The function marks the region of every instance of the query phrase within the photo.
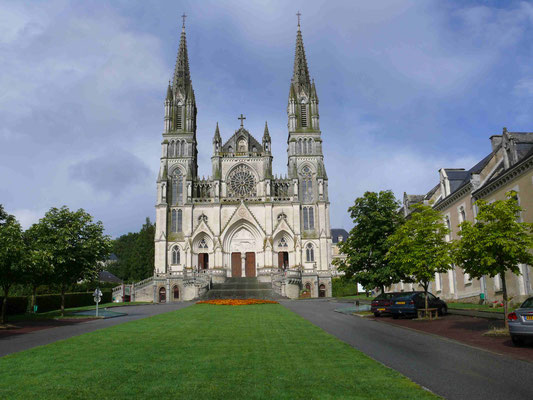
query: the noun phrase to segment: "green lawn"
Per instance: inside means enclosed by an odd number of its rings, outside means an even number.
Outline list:
[[[491,307],[490,305],[486,304],[461,303],[457,302],[451,302],[447,304],[449,309],[470,310],[485,311],[490,312],[503,313],[504,309],[503,307]],[[514,310],[514,307],[509,307],[509,311]]]
[[[367,297],[365,294],[359,294],[357,295],[352,295],[337,297],[339,299],[347,299],[364,300],[371,301],[375,298],[372,296]]]
[[[25,321],[30,320],[53,319],[59,319],[61,314],[60,310],[51,311],[42,313],[28,313],[8,316],[8,323],[10,322]],[[86,306],[73,308],[69,308],[65,309],[65,318],[95,318],[90,316],[78,316],[73,314],[73,312],[78,311],[82,311],[91,310],[95,309],[95,304],[91,306]],[[99,309],[116,307],[148,304],[152,304],[152,302],[119,302],[114,303],[110,302],[111,303],[105,303],[99,304]]]
[[[198,305],[101,330],[0,358],[0,399],[90,398],[95,399],[171,398],[190,399],[340,399],[433,399],[437,398],[393,370],[385,367],[303,319],[280,305],[233,306]]]

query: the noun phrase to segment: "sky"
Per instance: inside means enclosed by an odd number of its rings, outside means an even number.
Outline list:
[[[246,115],[245,127],[260,141],[266,120],[270,128],[275,174],[286,174],[287,100],[292,73],[298,10],[310,73],[315,80],[320,103],[320,120],[326,169],[328,174],[332,227],[350,229],[352,225],[347,210],[363,192],[392,189],[395,195],[427,193],[438,181],[438,168],[469,168],[491,151],[489,137],[507,128],[511,131],[533,131],[533,1],[462,1],[260,1],[0,1],[0,203],[27,228],[52,207],[83,208],[105,224],[106,232],[114,237],[139,230],[147,216],[154,220],[157,176],[161,146],[166,88],[174,68],[181,28],[181,14],[185,12],[191,74],[198,110],[197,128],[199,175],[211,175],[212,137],[218,120],[223,141],[239,127],[238,115]]]

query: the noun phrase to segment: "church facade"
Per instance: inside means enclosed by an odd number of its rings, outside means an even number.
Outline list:
[[[203,275],[218,283],[230,277],[257,277],[261,282],[283,281],[284,295],[297,298],[301,290],[306,290],[312,297],[331,296],[331,240],[329,210],[328,183],[324,160],[319,122],[318,98],[314,82],[310,78],[301,31],[298,23],[293,75],[290,83],[288,105],[287,173],[283,176],[273,176],[272,169],[271,139],[267,122],[260,138],[246,129],[242,113],[235,132],[225,139],[217,124],[212,137],[212,175],[205,179],[198,176],[197,155],[197,106],[190,73],[185,29],[183,25],[174,75],[167,89],[161,149],[160,168],[157,184],[154,290],[154,299],[160,301],[182,299],[191,276]],[[189,294],[184,297],[193,298],[199,294]]]

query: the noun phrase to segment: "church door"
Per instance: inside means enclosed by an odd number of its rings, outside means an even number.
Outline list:
[[[278,252],[278,268],[284,270],[288,268],[288,252]]]
[[[256,275],[255,262],[255,253],[253,252],[247,252],[246,254],[245,271],[246,277],[255,277]]]
[[[208,269],[209,265],[209,254],[207,253],[202,253],[198,254],[198,260],[199,270]]]
[[[159,290],[159,302],[161,303],[165,303],[166,301],[166,289],[163,287],[162,286]]]
[[[241,253],[239,252],[233,252],[231,255],[232,275],[232,277],[241,277],[242,275],[242,268]]]

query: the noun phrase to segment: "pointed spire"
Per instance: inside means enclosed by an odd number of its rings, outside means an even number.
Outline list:
[[[216,128],[214,136],[213,142],[221,142],[221,138],[219,128],[218,121],[216,124]]]
[[[294,65],[293,75],[292,79],[292,83],[300,87],[308,87],[310,84],[309,72],[306,59],[304,46],[301,32],[300,27],[300,13],[298,13],[298,26],[296,43]]]
[[[188,57],[186,37],[185,28],[185,14],[181,17],[183,18],[183,22],[181,35],[179,48],[176,62],[174,75],[173,80],[173,85],[172,85],[175,90],[183,90],[183,94],[185,94],[191,83]]]
[[[267,121],[265,121],[265,126],[264,130],[263,141],[270,141],[270,137],[269,132]]]
[[[170,81],[169,79],[169,84],[168,84],[166,100],[172,100],[172,90]]]

